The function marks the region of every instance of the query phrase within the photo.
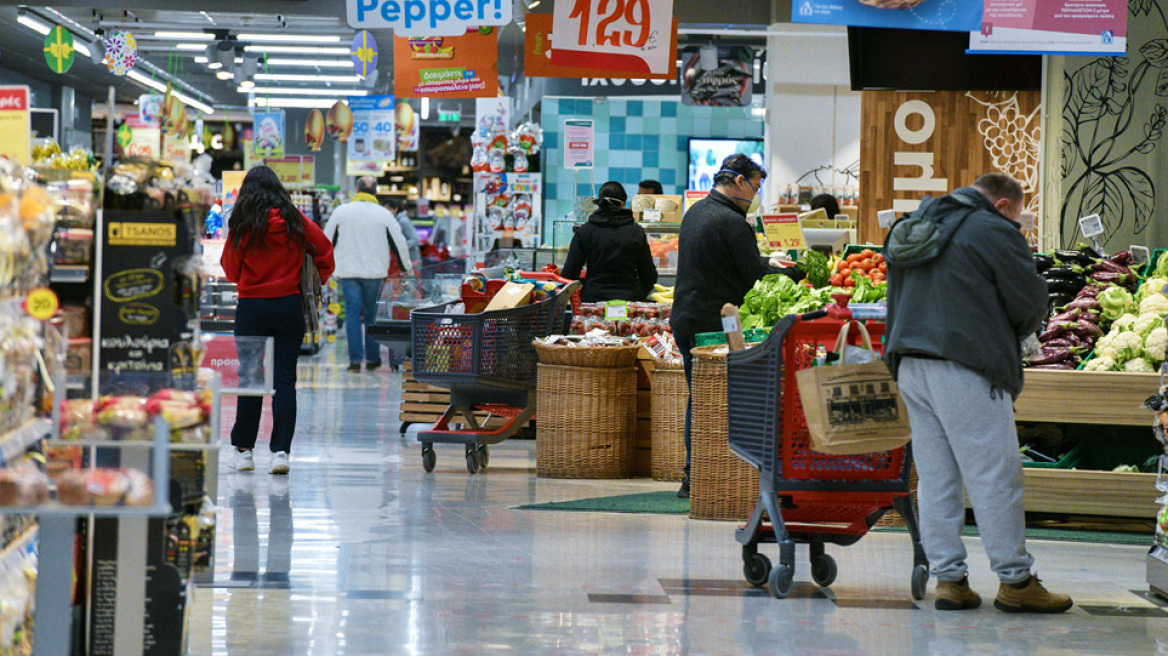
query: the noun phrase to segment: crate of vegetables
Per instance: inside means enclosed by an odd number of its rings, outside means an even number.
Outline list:
[[[887,266],[881,253],[876,249],[865,247],[849,253],[850,249],[860,248],[850,244],[845,250],[843,258],[838,262],[831,278],[831,286],[850,288],[857,286],[860,276],[866,278],[875,286],[885,281],[887,274]]]

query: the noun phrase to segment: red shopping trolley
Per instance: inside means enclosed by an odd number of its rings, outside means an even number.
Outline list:
[[[843,325],[852,315],[845,307],[833,307],[830,319],[825,311],[782,319],[765,342],[752,349],[730,353],[727,357],[729,444],[734,453],[759,470],[761,495],[747,524],[736,531],[736,539],[742,546],[745,579],[755,586],[768,584],[773,597],[785,598],[793,588],[796,544],[809,544],[812,580],[822,587],[830,586],[837,576],[836,562],[825,551],[825,544],[848,546],[858,542],[887,511],[896,510],[905,520],[913,544],[912,596],[923,600],[929,576],[928,563],[921,544],[917,516],[909,494],[910,449],[844,456],[828,455],[813,451],[796,381],[796,371],[813,366],[817,357],[832,349]],[[778,542],[780,563],[773,567],[767,556],[759,552],[759,544]],[[878,338],[884,334],[884,323],[866,323],[878,351],[883,351]]]

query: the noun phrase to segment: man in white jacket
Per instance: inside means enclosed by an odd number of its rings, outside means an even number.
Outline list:
[[[346,330],[350,363],[348,371],[359,372],[363,360],[367,371],[372,371],[381,366],[379,346],[367,329],[374,323],[382,282],[387,275],[394,257],[406,276],[413,272],[406,240],[394,215],[379,205],[375,195],[377,184],[373,177],[359,179],[353,201],[338,208],[329,221],[324,233],[333,244],[336,263],[334,277],[340,281],[346,310]]]

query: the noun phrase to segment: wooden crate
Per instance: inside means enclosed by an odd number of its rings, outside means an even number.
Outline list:
[[[1016,420],[1030,422],[1077,423],[1136,426],[1151,426],[1152,413],[1141,407],[1142,402],[1159,389],[1159,375],[1148,373],[1029,370],[1025,372],[1025,387],[1015,404]]]
[[[439,420],[450,404],[450,391],[418,382],[412,377],[412,363],[406,360],[401,367],[402,379],[402,401],[399,410],[399,421],[415,424],[432,425]],[[505,418],[496,417],[487,420],[487,413],[475,413],[487,428],[497,428],[507,423]]]

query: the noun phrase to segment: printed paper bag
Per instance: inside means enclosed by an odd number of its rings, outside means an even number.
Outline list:
[[[848,455],[886,451],[902,447],[908,443],[911,435],[907,413],[896,384],[884,363],[879,361],[862,364],[848,364],[842,360],[839,365],[815,367],[795,372],[813,451],[831,455]],[[843,326],[835,351],[846,355],[845,345],[850,323]],[[867,348],[871,350],[870,338],[862,325],[857,323]]]

